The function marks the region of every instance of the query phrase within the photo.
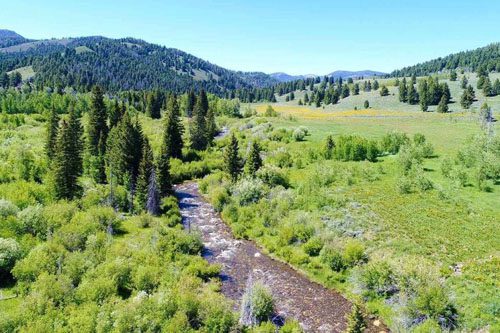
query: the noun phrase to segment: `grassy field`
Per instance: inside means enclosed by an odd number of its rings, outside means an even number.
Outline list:
[[[477,119],[476,110],[483,101],[482,92],[476,92],[478,99],[471,110],[463,111],[457,103],[451,105],[451,113],[421,112],[418,106],[410,106],[397,101],[397,89],[390,86],[391,96],[381,97],[378,92],[362,93],[358,96],[350,96],[334,106],[319,108],[296,105],[302,93],[296,92],[296,101],[284,102],[282,97],[273,107],[280,115],[274,118],[267,118],[274,128],[293,130],[301,126],[306,126],[310,133],[306,141],[286,143],[285,147],[294,158],[305,159],[310,150],[321,148],[327,135],[357,134],[367,138],[377,140],[390,131],[399,131],[409,134],[422,133],[435,148],[435,156],[424,161],[425,174],[434,184],[434,190],[423,192],[418,191],[402,195],[395,189],[400,174],[396,156],[384,156],[376,163],[326,161],[306,163],[305,167],[288,169],[292,189],[300,189],[314,177],[321,177],[325,169],[341,176],[331,185],[324,188],[334,190],[344,203],[341,210],[332,207],[339,221],[349,221],[364,234],[363,240],[371,259],[376,260],[387,260],[399,266],[406,262],[425,263],[437,271],[451,292],[451,296],[458,308],[461,316],[462,329],[469,331],[483,327],[492,331],[499,329],[498,312],[500,301],[497,291],[500,286],[498,280],[500,245],[500,184],[495,184],[489,193],[472,186],[455,187],[441,174],[440,167],[444,158],[454,156],[465,145],[466,139],[481,132]],[[342,289],[348,294],[355,291],[354,284],[332,282],[326,273],[312,264],[291,263],[323,283]],[[385,303],[379,300],[368,302],[368,307],[383,316],[390,325],[398,326],[393,320],[394,314]],[[268,236],[256,227],[249,235],[273,252],[275,232],[270,231]],[[306,209],[311,215],[310,221],[317,221],[328,208]],[[453,102],[457,101],[461,92],[458,82],[449,82]],[[376,179],[367,181],[358,175],[364,169],[377,171]],[[495,114],[499,114],[500,96],[487,99]],[[332,231],[324,223],[310,222],[314,225],[319,226],[324,237]],[[374,108],[354,110],[354,106],[361,107],[366,98]],[[266,104],[253,104],[254,108],[261,114],[267,108]],[[475,87],[475,77],[468,74],[471,83]]]
[[[9,75],[14,72],[18,72],[21,74],[23,82],[24,81],[28,80],[34,77],[35,73],[32,66],[24,66],[26,67],[21,67],[7,73],[9,74]]]

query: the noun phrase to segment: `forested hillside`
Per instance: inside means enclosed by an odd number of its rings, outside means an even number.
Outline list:
[[[488,72],[496,71],[500,71],[500,43],[496,43],[473,50],[460,52],[418,64],[393,71],[390,76],[397,77],[411,76],[413,75],[420,76],[427,75],[445,70],[448,70],[460,68],[467,69],[471,71],[476,71],[481,66],[486,68]]]
[[[93,84],[98,84],[108,91],[138,90],[145,89],[160,89],[181,92],[186,92],[193,88],[197,90],[203,88],[211,92],[219,94],[235,89],[267,86],[277,82],[267,74],[254,72],[248,73],[228,70],[176,49],[161,46],[130,38],[116,40],[102,37],[84,37],[82,38],[50,40],[30,42],[14,45],[6,44],[0,50],[0,73],[31,66],[35,73],[33,83],[38,87],[73,87],[79,91],[89,91]]]

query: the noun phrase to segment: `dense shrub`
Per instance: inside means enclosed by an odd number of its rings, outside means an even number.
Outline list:
[[[18,213],[18,223],[19,233],[27,233],[44,238],[46,236],[47,228],[47,224],[45,219],[43,215],[43,206],[39,204],[34,206],[29,206],[24,209]]]
[[[397,291],[396,282],[396,278],[395,274],[389,264],[385,262],[376,262],[368,264],[364,269],[361,278],[365,289],[367,290],[367,297],[375,297],[377,296],[386,297],[390,296]]]
[[[285,173],[281,168],[271,165],[265,165],[257,171],[256,176],[260,179],[267,185],[271,187],[278,186],[282,186],[286,189],[289,185],[289,180]]]
[[[16,205],[9,201],[8,200],[0,199],[0,217],[5,218],[9,216],[15,216],[19,211],[18,207]]]
[[[269,319],[274,310],[274,301],[271,293],[268,288],[259,282],[253,283],[250,280],[243,296],[241,304],[240,323],[245,326],[255,326]]]
[[[323,241],[318,237],[311,237],[303,246],[304,252],[309,255],[312,256],[318,256],[323,247]]]
[[[405,133],[395,132],[390,132],[385,135],[381,140],[380,146],[382,151],[391,154],[397,154],[402,146],[407,144],[410,142],[410,138]]]
[[[245,206],[256,202],[262,198],[265,193],[265,190],[263,182],[260,179],[244,178],[234,185],[232,189],[232,193],[238,201],[241,206]]]
[[[330,246],[325,246],[321,251],[320,257],[323,263],[324,263],[334,271],[339,272],[345,269],[346,268],[346,264],[342,255],[340,251]]]
[[[0,277],[4,278],[4,274],[9,272],[13,268],[15,263],[21,256],[21,250],[19,245],[16,240],[8,238],[0,238]]]
[[[353,135],[346,136],[339,136],[336,141],[336,144],[333,155],[335,159],[343,161],[357,161],[368,160],[373,162],[377,160],[377,157],[379,154],[376,142],[368,141],[368,140],[359,136]]]

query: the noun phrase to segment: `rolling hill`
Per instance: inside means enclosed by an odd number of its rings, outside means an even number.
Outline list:
[[[333,77],[336,79],[340,78],[344,79],[351,78],[370,77],[379,76],[384,76],[388,74],[386,73],[370,70],[354,71],[337,70],[324,76]],[[276,72],[269,75],[280,82],[287,82],[304,79],[313,78],[320,76],[320,75],[311,74],[301,75],[290,75],[286,73],[282,72]]]
[[[71,86],[81,91],[88,91],[93,84],[99,84],[109,91],[151,89],[164,89],[178,92],[203,88],[211,92],[222,94],[232,89],[265,87],[279,82],[267,74],[256,72],[240,72],[226,69],[179,50],[149,43],[133,38],[114,39],[98,36],[42,40],[34,41],[2,29],[0,41],[0,72],[10,72],[19,68],[32,67],[35,74],[32,78],[34,84],[38,86]]]

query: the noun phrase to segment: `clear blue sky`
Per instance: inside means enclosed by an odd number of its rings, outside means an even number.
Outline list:
[[[500,40],[500,1],[496,0],[412,0],[341,1],[327,0],[312,1],[278,0],[198,0],[169,1],[151,0],[134,1],[80,0],[75,1],[61,0],[19,0],[0,3],[0,28],[12,29],[28,38],[41,38],[96,35],[119,38],[130,36],[186,51],[211,62],[232,69],[271,72],[282,71],[292,74],[312,73],[322,75],[337,69],[354,70],[370,69],[388,71],[454,52],[479,47]]]

